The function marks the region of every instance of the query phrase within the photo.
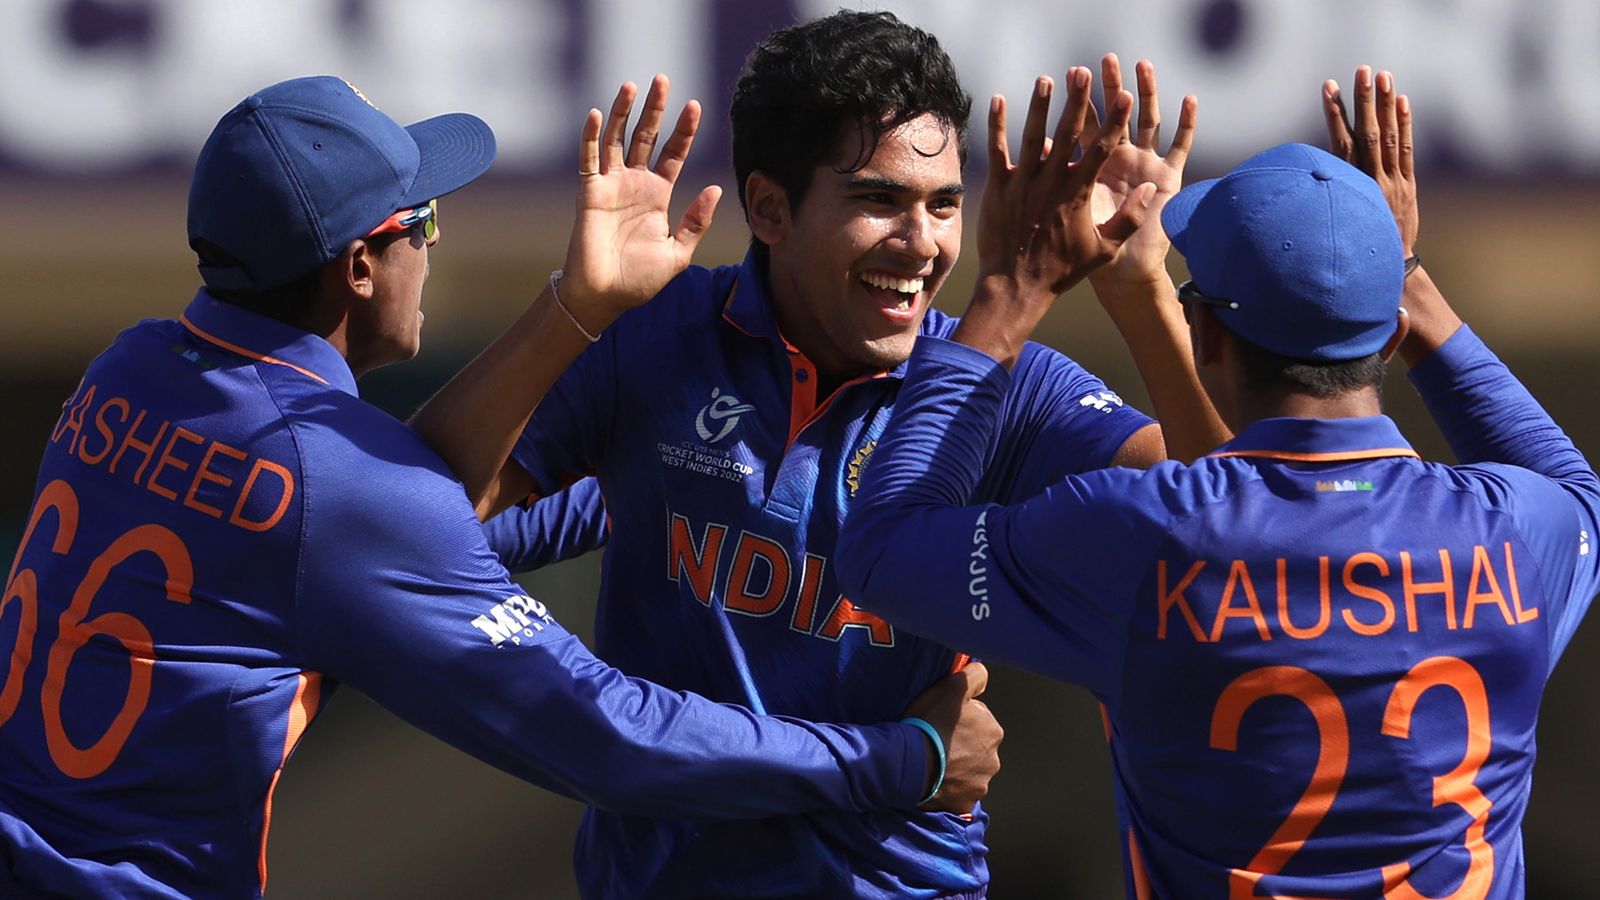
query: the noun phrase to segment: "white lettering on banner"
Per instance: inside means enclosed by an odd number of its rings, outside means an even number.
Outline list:
[[[717,45],[720,23],[742,13],[738,5],[689,0],[664,5],[653,0],[381,0],[278,0],[272,4],[182,0],[5,0],[0,5],[0,154],[39,170],[90,173],[166,158],[190,160],[220,114],[241,97],[277,79],[330,72],[364,86],[382,108],[403,122],[454,109],[468,109],[489,121],[498,134],[500,171],[569,171],[570,130],[550,124],[578,120],[587,106],[605,107],[624,78],[643,84],[654,71],[672,75],[674,103],[694,96],[709,104],[708,122],[720,128],[726,111],[714,107],[728,87],[710,79],[751,48]],[[1222,169],[1252,152],[1290,137],[1322,143],[1318,90],[1329,76],[1346,85],[1360,62],[1389,67],[1417,105],[1418,146],[1426,156],[1448,156],[1466,166],[1511,173],[1600,172],[1600,109],[1588,92],[1600,75],[1593,39],[1600,31],[1600,4],[1592,0],[1351,0],[1339,4],[1292,0],[1124,0],[1117,4],[1063,6],[1060,0],[1013,0],[1002,15],[967,0],[880,0],[883,6],[937,34],[977,99],[972,127],[981,134],[988,95],[999,91],[1016,100],[1040,71],[1062,77],[1068,64],[1093,63],[1108,48],[1121,54],[1130,88],[1136,59],[1156,61],[1164,91],[1163,121],[1174,124],[1183,93],[1200,96],[1202,137],[1195,145],[1196,174]],[[101,23],[131,17],[142,22],[133,40],[87,38]],[[836,10],[837,0],[798,0],[804,17]],[[1509,121],[1542,123],[1538,129],[1506,128]]]

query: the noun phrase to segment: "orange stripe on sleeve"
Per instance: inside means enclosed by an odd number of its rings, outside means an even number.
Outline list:
[[[1134,891],[1136,900],[1152,900],[1153,895],[1150,887],[1148,874],[1145,868],[1141,850],[1131,825],[1128,830],[1128,855]]]
[[[321,674],[316,672],[303,672],[298,675],[296,692],[288,710],[288,725],[286,730],[284,746],[278,769],[274,773],[269,786],[264,807],[262,835],[258,866],[261,888],[264,894],[267,880],[267,840],[270,827],[273,795],[287,760],[317,712],[320,699],[320,686]]]

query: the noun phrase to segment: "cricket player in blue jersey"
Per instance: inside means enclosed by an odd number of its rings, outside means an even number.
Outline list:
[[[457,113],[401,127],[337,77],[284,81],[249,97],[220,120],[196,161],[187,223],[205,285],[177,320],[148,320],[125,331],[90,365],[52,434],[42,461],[35,502],[0,600],[0,642],[9,660],[0,683],[0,896],[253,897],[264,891],[272,790],[288,757],[340,682],[352,685],[419,727],[521,778],[599,806],[639,814],[724,820],[829,810],[970,809],[997,767],[998,727],[979,701],[983,672],[957,674],[911,705],[909,722],[841,727],[780,720],[635,680],[599,662],[536,601],[515,588],[491,551],[459,481],[413,431],[357,397],[356,375],[417,353],[430,246],[439,238],[437,198],[474,181],[494,159],[493,134],[479,118]],[[604,257],[626,268],[632,283],[601,284],[580,268],[566,302],[546,287],[519,323],[520,335],[544,349],[528,378],[548,385],[585,345],[571,317],[597,323],[650,296],[684,267],[708,219],[714,191],[692,203],[680,228],[630,232],[638,215],[662,221],[699,118],[691,103],[655,164],[588,179],[570,259]],[[598,156],[599,111],[584,124],[583,158]]]
[[[548,496],[579,475],[597,474],[611,524],[597,624],[597,653],[626,672],[767,712],[846,721],[876,721],[964,661],[958,653],[898,630],[842,593],[834,574],[835,534],[895,405],[913,342],[950,333],[956,321],[928,308],[959,254],[968,97],[935,38],[886,14],[843,12],[773,34],[756,49],[736,89],[731,111],[735,172],[753,241],[743,265],[685,271],[648,305],[603,330],[585,325],[598,339],[537,409],[524,431],[514,340],[467,369],[412,422],[457,469],[485,517],[530,496]],[[1154,72],[1141,64],[1139,138],[1120,144],[1133,108],[1114,57],[1106,60],[1107,129],[1085,128],[1091,73],[1072,70],[1054,165],[1041,167],[1053,81],[1040,79],[1029,104],[1022,165],[993,174],[984,196],[983,281],[1056,284],[1062,203],[1088,204],[1099,174],[1104,228],[1073,244],[1114,259],[1097,289],[1120,326],[1140,334],[1141,365],[1168,376],[1148,379],[1176,422],[1209,414],[1187,361],[1181,311],[1163,267],[1166,243],[1158,228],[1134,229],[1156,191],[1175,192],[1196,114],[1188,101],[1168,157],[1157,155]],[[986,817],[902,811],[777,817],[754,823],[647,819],[595,807],[585,819],[576,854],[579,885],[587,897],[973,897],[987,890]],[[1148,465],[1163,456],[1160,431],[1096,378],[1059,354],[1030,345],[1007,403],[1008,440],[985,469],[982,496],[1015,501],[1070,473],[1119,464]],[[995,97],[989,121],[1005,145],[1005,102]],[[497,447],[505,434],[518,440],[506,467]],[[1064,164],[1082,135],[1084,163]]]
[[[1418,231],[1410,110],[1387,72],[1357,71],[1356,128],[1346,126],[1336,84],[1323,89],[1335,145],[1373,177],[1329,153],[1292,143],[1255,155],[1223,178],[1191,185],[1165,206],[1161,219],[1193,274],[1183,288],[1201,380],[1237,436],[1194,464],[1072,475],[1025,503],[971,504],[986,454],[1004,439],[1003,407],[1016,347],[1050,303],[1044,294],[1006,306],[1013,318],[917,345],[895,417],[874,456],[839,545],[840,578],[867,606],[900,626],[965,650],[1090,688],[1106,708],[1129,897],[1522,898],[1525,889],[1521,824],[1531,785],[1536,721],[1543,687],[1600,585],[1600,556],[1591,549],[1600,521],[1600,478],[1522,384],[1453,312],[1412,252]],[[1384,362],[1396,350],[1461,465],[1422,462],[1379,407]]]

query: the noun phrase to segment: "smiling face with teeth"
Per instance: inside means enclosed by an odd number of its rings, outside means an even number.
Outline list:
[[[842,136],[836,163],[818,167],[800,203],[792,205],[780,186],[756,171],[746,183],[750,224],[757,238],[768,246],[770,287],[779,325],[786,339],[810,358],[824,377],[839,380],[894,367],[907,358],[931,300],[956,262],[961,242],[961,165],[957,135],[945,121],[927,113],[882,134],[870,159],[854,171],[840,171],[860,156],[860,136],[852,130]]]

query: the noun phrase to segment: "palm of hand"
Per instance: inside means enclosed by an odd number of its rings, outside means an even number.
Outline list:
[[[605,176],[586,178],[579,193],[577,221],[569,251],[569,266],[598,292],[624,302],[625,309],[645,302],[685,267],[685,247],[674,237],[668,213],[673,183],[650,170],[619,167]]]
[[[1166,276],[1165,263],[1170,243],[1160,222],[1160,212],[1166,201],[1181,188],[1182,169],[1174,166],[1151,149],[1141,149],[1130,143],[1122,143],[1113,150],[1094,187],[1092,214],[1097,225],[1113,216],[1131,192],[1145,182],[1153,183],[1156,188],[1145,222],[1118,250],[1110,262],[1096,273],[1097,280],[1147,280]]]

